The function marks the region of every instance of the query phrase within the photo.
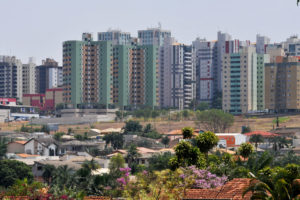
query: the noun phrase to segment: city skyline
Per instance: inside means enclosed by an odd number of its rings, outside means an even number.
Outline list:
[[[137,1],[125,2],[85,1],[85,5],[90,9],[82,10],[82,1],[66,1],[62,2],[58,1],[40,2],[36,0],[29,0],[25,2],[17,0],[11,1],[4,1],[1,6],[3,10],[0,15],[1,18],[6,20],[5,25],[6,29],[0,33],[0,55],[14,55],[21,59],[23,63],[27,63],[29,57],[35,57],[39,65],[42,59],[49,57],[53,58],[62,64],[61,48],[62,42],[66,40],[79,40],[82,32],[93,32],[95,39],[98,32],[106,31],[110,28],[115,29],[120,29],[125,32],[130,32],[133,36],[137,36],[137,31],[146,29],[152,27],[157,27],[159,22],[162,24],[162,28],[171,31],[173,36],[181,43],[190,44],[198,37],[205,38],[208,40],[216,40],[217,36],[217,31],[227,32],[237,39],[255,41],[256,34],[266,35],[271,39],[271,43],[283,41],[290,36],[298,33],[297,27],[294,23],[292,19],[297,17],[299,10],[294,0],[284,1],[279,0],[273,1],[269,0],[262,2],[257,0],[249,2],[242,2],[235,0],[230,0],[225,2],[209,1],[210,2],[198,1],[181,2],[177,1],[163,1],[165,2],[154,1],[150,4],[143,5]],[[231,8],[235,8],[235,12],[231,12]],[[105,8],[113,8],[114,12],[109,9]]]

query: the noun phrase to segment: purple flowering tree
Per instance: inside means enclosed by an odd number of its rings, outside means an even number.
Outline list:
[[[119,168],[120,172],[122,173],[122,177],[118,178],[117,181],[121,186],[122,187],[126,186],[128,184],[129,180],[129,176],[131,169],[132,168],[126,167],[124,168]]]
[[[186,168],[182,168],[180,169],[184,172],[179,177],[183,179],[183,184],[186,185],[190,185],[191,188],[194,188],[205,189],[218,187],[224,185],[225,183],[228,179],[226,176],[219,177],[214,174],[213,174],[207,170],[205,170],[199,169],[194,166],[191,166]]]

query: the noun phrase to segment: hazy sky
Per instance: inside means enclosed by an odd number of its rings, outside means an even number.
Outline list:
[[[38,63],[47,56],[53,58],[61,63],[62,42],[66,40],[81,40],[81,32],[93,32],[96,39],[96,32],[105,31],[109,28],[120,29],[136,36],[138,30],[156,26],[161,23],[163,29],[171,30],[174,37],[180,42],[190,44],[197,36],[211,40],[216,40],[218,30],[230,33],[234,38],[255,41],[257,33],[271,37],[271,42],[281,42],[291,35],[300,34],[300,6],[296,7],[296,0],[146,0],[50,0],[0,0],[0,55],[14,55],[21,59],[24,63],[28,61],[28,57],[35,56]]]

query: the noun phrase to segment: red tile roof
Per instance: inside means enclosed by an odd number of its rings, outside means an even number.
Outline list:
[[[27,141],[13,141],[16,143],[24,145]]]
[[[209,189],[191,189],[187,191],[185,197],[182,199],[208,199],[215,200],[213,199],[219,200],[217,199],[244,200],[250,200],[251,196],[252,196],[251,192],[247,193],[243,198],[243,193],[246,188],[249,187],[251,179],[245,178],[236,178],[228,182],[223,186],[215,188]]]
[[[88,196],[83,198],[85,199],[83,200],[111,200],[111,198],[110,197],[96,196]]]
[[[258,135],[262,135],[264,137],[269,137],[280,136],[277,134],[268,132],[260,131],[255,131],[247,133],[246,133],[243,135],[249,136]]]

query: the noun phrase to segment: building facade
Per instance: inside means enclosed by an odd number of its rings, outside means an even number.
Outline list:
[[[33,58],[30,58],[28,64],[24,64],[22,65],[23,81],[23,94],[35,94],[37,91],[37,86],[36,81],[37,77],[36,70],[36,66],[35,62]]]
[[[98,41],[112,41],[112,44],[115,45],[127,45],[131,44],[131,37],[130,33],[119,31],[121,30],[109,30],[106,32],[99,32],[98,35]]]
[[[159,26],[158,28],[150,28],[146,30],[139,30],[138,32],[138,36],[139,44],[144,45],[155,45],[160,47],[161,46],[164,44],[164,40],[167,38],[171,37],[171,31],[166,30],[162,30]]]
[[[58,66],[58,61],[57,63],[54,59],[46,58],[48,59],[42,61],[42,65],[36,67],[37,71],[36,72],[37,77],[36,81],[37,89],[37,93],[45,94],[45,93],[47,89],[56,88],[62,86],[63,82],[62,66]]]
[[[0,56],[0,97],[10,97],[17,98],[20,102],[22,101],[23,87],[23,75],[22,64],[20,60],[13,56]]]
[[[154,107],[159,105],[159,97],[158,92],[159,90],[157,82],[158,76],[158,48],[154,45],[113,45],[113,41],[93,41],[91,34],[84,33],[82,41],[64,41],[63,48],[64,97],[64,102],[72,107],[77,108],[81,107],[84,108],[107,107],[110,105],[115,105],[120,107],[129,106],[139,107],[144,106]]]
[[[197,38],[193,43],[194,49],[195,47],[196,57],[196,81],[197,79],[196,86],[196,100],[199,102],[206,102],[210,104],[211,104],[215,94],[218,83],[217,81],[218,71],[217,60],[218,62],[217,51],[217,42],[215,41],[209,42],[211,41],[206,41],[205,39],[201,39]]]
[[[263,90],[264,84],[263,80],[264,74],[263,70],[264,62],[268,60],[268,56],[257,56],[255,47],[251,46],[242,48],[239,53],[225,54],[223,60],[223,79],[222,106],[224,111],[229,112],[233,114],[242,114],[251,112],[255,112],[259,109],[264,109],[263,101],[261,102],[264,98],[264,94]]]
[[[257,54],[265,54],[266,52],[266,48],[269,43],[270,45],[270,38],[266,37],[267,36],[262,36],[258,34],[256,37],[256,50]]]
[[[265,65],[265,107],[272,112],[279,111],[277,112],[288,111],[299,111],[300,107],[300,65],[298,57],[287,57],[279,56],[276,58],[276,62],[269,63]]]

